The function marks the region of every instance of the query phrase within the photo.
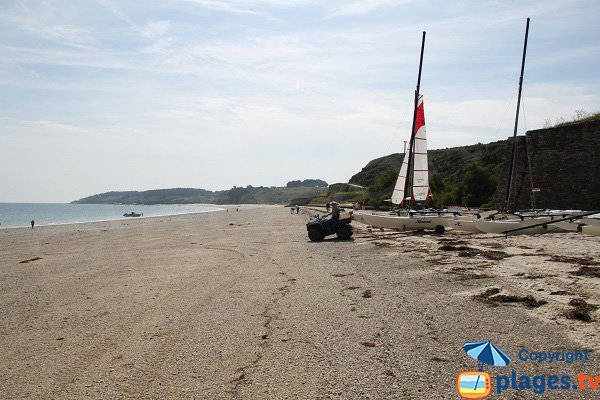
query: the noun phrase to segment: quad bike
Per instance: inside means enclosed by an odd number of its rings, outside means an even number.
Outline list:
[[[346,218],[342,218],[335,220],[320,218],[317,214],[316,220],[307,223],[308,238],[312,241],[322,241],[325,237],[335,233],[340,240],[349,240],[353,234],[353,229],[350,223],[353,217]]]

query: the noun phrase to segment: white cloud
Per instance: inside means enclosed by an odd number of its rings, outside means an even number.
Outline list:
[[[339,17],[352,16],[366,14],[374,10],[387,7],[399,6],[416,2],[416,0],[359,0],[357,1],[345,2],[336,8],[332,14],[332,17]]]
[[[170,28],[170,21],[150,21],[143,27],[140,30],[141,35],[147,38],[154,38],[163,36]]]
[[[260,13],[252,10],[248,8],[239,6],[239,2],[222,0],[176,0],[178,1],[190,3],[201,7],[214,10],[234,13],[239,14],[243,14],[260,15]]]
[[[59,13],[52,3],[45,2],[33,6],[29,6],[20,3],[13,8],[7,9],[0,11],[0,21],[9,25],[36,35],[40,39],[46,41],[52,41],[63,46],[68,46],[76,48],[88,48],[94,41],[89,31],[83,27],[75,25],[69,22],[67,17]]]

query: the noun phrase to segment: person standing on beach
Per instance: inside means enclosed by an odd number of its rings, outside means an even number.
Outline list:
[[[35,222],[32,218],[31,223],[31,227],[33,230],[35,223]]]

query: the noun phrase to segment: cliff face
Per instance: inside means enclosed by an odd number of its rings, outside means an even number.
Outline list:
[[[600,210],[600,120],[552,128],[529,131],[523,136],[517,138],[517,155],[515,161],[516,165],[508,206],[508,210],[521,209],[535,208]],[[505,200],[512,139],[508,139],[506,147],[506,160],[504,168],[505,173],[501,178],[496,194],[496,207],[501,210]]]

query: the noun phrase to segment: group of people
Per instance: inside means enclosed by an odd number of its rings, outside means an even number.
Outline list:
[[[291,207],[291,214],[295,213],[293,212],[296,211],[296,214],[299,214],[300,207],[296,205],[295,207]]]

